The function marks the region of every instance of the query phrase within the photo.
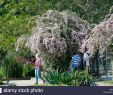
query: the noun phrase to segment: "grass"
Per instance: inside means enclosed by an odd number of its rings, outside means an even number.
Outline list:
[[[51,84],[35,84],[32,86],[66,86],[68,85],[60,84],[61,85],[53,84],[55,85]]]
[[[101,83],[112,84],[113,84],[113,80],[109,80],[111,81],[98,81]]]
[[[96,85],[99,86],[113,86],[113,80],[108,80],[106,81],[100,81],[96,82]]]

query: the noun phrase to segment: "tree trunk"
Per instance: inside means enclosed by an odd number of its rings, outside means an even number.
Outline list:
[[[99,50],[97,50],[96,54],[95,52],[95,56],[96,68],[96,75],[99,76],[99,59],[98,61],[99,55]]]

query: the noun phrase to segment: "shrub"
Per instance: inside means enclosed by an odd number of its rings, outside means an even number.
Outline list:
[[[2,70],[0,68],[0,85],[4,84],[3,83],[2,81],[3,75],[2,71],[1,73]]]
[[[90,28],[90,26],[88,22],[83,20],[76,15],[75,13],[67,11],[61,12],[56,11],[52,10],[49,10],[43,15],[39,17],[37,17],[37,22],[36,20],[37,25],[35,30],[32,34],[28,36],[24,34],[25,35],[20,36],[18,40],[17,39],[16,47],[16,51],[19,51],[23,50],[24,47],[30,49],[31,52],[36,53],[40,53],[47,65],[48,67],[49,65],[50,69],[58,69],[63,71],[67,70],[67,69],[69,65],[70,59],[71,61],[71,56],[77,51],[82,42],[82,41],[87,33],[89,32]]]
[[[6,51],[2,48],[0,46],[0,64],[2,64],[2,62],[7,53],[7,51]]]
[[[5,84],[1,81],[3,80],[0,80],[0,85],[1,85]]]
[[[3,70],[4,69],[0,68],[0,79],[4,78],[3,77]]]
[[[95,83],[93,77],[89,75],[85,75],[84,72],[74,72],[70,75],[72,76],[72,80],[70,85],[79,86],[91,86],[95,85]]]
[[[57,71],[59,70],[54,71],[56,70],[51,70],[49,71],[48,71],[46,75],[43,75],[44,78],[48,83],[53,84],[61,84],[61,79],[60,81],[61,77],[61,73],[59,72]]]
[[[22,77],[23,68],[22,64],[17,61],[15,57],[17,55],[13,54],[9,54],[4,58],[3,65],[2,66],[5,78],[17,78]]]
[[[23,77],[29,77],[34,76],[34,67],[30,65],[24,64],[23,67]]]
[[[56,70],[51,70],[49,71],[44,75],[43,76],[45,80],[46,81],[51,84],[56,85],[62,85],[60,84],[64,85],[77,86],[93,86],[95,83],[95,81],[94,81],[92,76],[88,75],[86,75],[82,72],[77,72],[77,71],[70,74],[68,72],[64,72],[62,73],[57,70],[55,71]]]

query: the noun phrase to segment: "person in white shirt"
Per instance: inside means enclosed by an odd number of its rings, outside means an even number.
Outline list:
[[[88,74],[89,66],[89,56],[87,50],[87,48],[85,48],[84,55],[83,56],[83,60],[85,69],[85,73]]]

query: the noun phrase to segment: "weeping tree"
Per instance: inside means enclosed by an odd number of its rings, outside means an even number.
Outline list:
[[[109,14],[105,16],[105,19],[101,22],[99,23],[101,24],[96,25],[92,30],[85,38],[83,42],[81,47],[83,51],[83,48],[86,46],[88,49],[89,54],[90,52],[90,57],[93,57],[94,60],[95,58],[97,71],[97,75],[99,74],[99,70],[98,61],[99,53],[101,53],[101,54],[105,52],[105,51],[109,49],[109,45],[110,47],[113,41],[113,16],[112,11],[113,7],[111,7],[110,10]]]
[[[91,29],[92,26],[86,21],[81,19],[75,14],[71,12],[65,11],[61,12],[50,10],[48,12],[41,16],[38,16],[36,21],[37,25],[34,32],[33,31],[31,35],[23,35],[17,40],[16,47],[16,51],[20,51],[24,48],[27,48],[31,50],[34,54],[38,52],[39,53],[40,53],[44,60],[46,64],[46,69],[50,69],[52,68],[56,69],[65,70],[68,68],[71,58],[71,56],[80,48],[78,47],[82,45],[83,38],[84,39],[87,34]]]
[[[86,36],[89,36],[85,38],[83,44],[82,43],[82,47],[83,49],[85,45],[87,47],[89,52],[91,55],[91,56],[99,49],[100,52],[104,52],[107,48],[108,50],[109,45],[110,45],[113,38],[113,14],[111,14],[111,16],[106,20],[105,20],[99,24],[94,27],[91,32]]]

